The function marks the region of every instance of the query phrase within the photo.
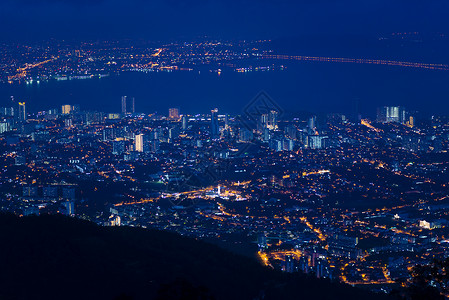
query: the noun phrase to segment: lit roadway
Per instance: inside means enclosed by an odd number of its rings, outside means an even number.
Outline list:
[[[32,64],[26,64],[25,67],[18,68],[17,70],[17,74],[16,74],[12,76],[8,76],[8,81],[10,82],[15,79],[18,79],[23,78],[26,76],[27,70],[35,68],[50,62],[55,60],[59,57],[51,57],[53,58],[40,62],[39,62]]]

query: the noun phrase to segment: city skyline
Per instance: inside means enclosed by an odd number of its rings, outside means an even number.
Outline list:
[[[448,40],[444,35],[427,35],[417,32],[407,33],[392,33],[356,42],[358,47],[348,50],[343,48],[336,53],[319,56],[326,47],[309,46],[309,42],[258,40],[206,40],[163,43],[153,43],[134,41],[101,41],[93,43],[86,42],[39,44],[29,45],[21,43],[13,47],[9,44],[0,45],[4,54],[0,59],[0,82],[4,82],[0,91],[0,106],[6,106],[12,95],[28,104],[28,109],[34,111],[39,107],[50,107],[54,104],[63,105],[68,101],[97,109],[115,111],[116,98],[125,95],[139,99],[139,112],[165,111],[165,102],[193,113],[204,107],[203,113],[215,106],[230,113],[239,113],[242,109],[241,103],[246,102],[261,91],[265,91],[289,111],[347,112],[353,109],[353,102],[357,100],[359,113],[370,114],[377,107],[390,104],[411,107],[425,114],[432,114],[434,110],[449,114],[448,86],[444,84],[449,79],[448,62],[445,53]],[[132,112],[131,97],[128,106]],[[296,55],[307,52],[310,56]],[[366,41],[370,47],[362,47]]]
[[[449,19],[449,0],[415,1],[297,0],[193,1],[171,0],[0,0],[0,243],[0,265],[4,275],[0,281],[0,299],[191,300],[293,300],[297,299],[376,300],[441,300],[449,298]]]
[[[177,108],[169,107],[163,116],[94,112],[69,104],[49,113],[28,114],[26,119],[10,113],[15,109],[7,108],[0,110],[4,121],[0,125],[5,169],[14,169],[16,173],[4,172],[1,176],[3,182],[11,182],[7,200],[0,202],[2,209],[26,216],[59,213],[90,219],[103,226],[142,226],[163,229],[175,214],[183,213],[183,225],[170,230],[198,238],[213,238],[224,233],[233,235],[244,229],[257,240],[258,257],[265,266],[289,273],[296,272],[310,273],[319,278],[327,278],[349,284],[394,285],[396,280],[407,280],[405,270],[412,264],[428,262],[427,247],[433,247],[433,256],[443,257],[446,252],[441,234],[446,231],[445,206],[434,216],[421,212],[421,201],[436,209],[447,201],[444,171],[448,162],[437,163],[447,155],[449,118],[417,118],[402,107],[379,107],[377,121],[334,113],[325,117],[313,115],[298,117],[289,117],[264,93],[247,105],[246,117],[224,114],[216,107],[207,114],[195,114],[187,117]],[[388,260],[389,267],[381,267],[386,261],[379,254],[408,252],[407,260]],[[100,182],[102,192],[108,195],[105,199],[90,195]],[[203,223],[201,231],[194,230],[198,217]],[[122,186],[111,194],[106,190],[118,184]],[[289,245],[286,249],[278,247],[278,239]],[[388,227],[387,216],[393,219],[396,226]],[[256,223],[249,222],[248,217],[259,219]],[[385,185],[385,180],[390,180],[394,185]],[[94,186],[83,186],[90,181]],[[330,224],[329,219],[340,220]],[[388,240],[391,246],[383,244]]]

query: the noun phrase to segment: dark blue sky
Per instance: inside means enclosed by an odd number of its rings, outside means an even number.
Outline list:
[[[376,34],[410,31],[431,32],[446,32],[449,27],[449,0],[429,0],[425,1],[407,0],[333,0],[259,0],[227,1],[223,0],[159,1],[131,0],[0,0],[0,14],[1,40],[15,39],[21,40],[57,38],[69,39],[74,38],[90,39],[105,38],[123,38],[164,39],[185,37],[189,38],[204,35],[221,38],[272,38],[319,34],[332,35],[363,34]]]

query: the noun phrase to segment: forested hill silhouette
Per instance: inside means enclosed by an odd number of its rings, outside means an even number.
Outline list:
[[[295,274],[280,273],[264,267],[254,260],[232,254],[216,246],[168,232],[128,227],[102,227],[90,222],[61,216],[18,217],[13,215],[0,215],[0,299],[161,299],[340,299],[383,299],[382,295],[375,295],[352,287]]]

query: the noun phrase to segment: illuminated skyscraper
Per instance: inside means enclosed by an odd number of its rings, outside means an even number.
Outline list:
[[[10,124],[6,122],[1,122],[0,125],[0,134],[6,132],[10,130]]]
[[[122,114],[124,115],[131,114],[135,113],[135,101],[134,97],[130,98],[127,97],[129,96],[122,96],[121,101]]]
[[[178,120],[179,118],[179,109],[177,108],[170,108],[169,111],[169,118],[173,120]]]
[[[142,134],[139,134],[135,136],[134,147],[135,148],[134,150],[138,152],[149,152],[149,143],[148,138],[146,135]]]
[[[144,138],[143,139],[144,135],[143,134],[139,134],[135,136],[135,142],[134,140],[135,147],[135,151],[139,152],[143,152],[143,148]]]
[[[377,121],[383,123],[388,123],[392,122],[397,123],[402,123],[402,124],[406,122],[406,112],[404,108],[399,106],[386,106],[378,108],[377,113]]]
[[[409,116],[408,121],[407,119],[406,125],[410,126],[408,127],[413,127],[415,123],[415,120],[413,116]]]
[[[216,108],[211,111],[211,137],[213,138],[217,138],[219,134],[219,130],[218,115],[218,109]]]
[[[63,114],[70,114],[72,110],[72,106],[70,105],[62,105],[61,112]]]
[[[18,105],[19,103],[18,119],[21,121],[26,121],[27,117],[26,112],[26,103],[24,102],[19,102]]]

